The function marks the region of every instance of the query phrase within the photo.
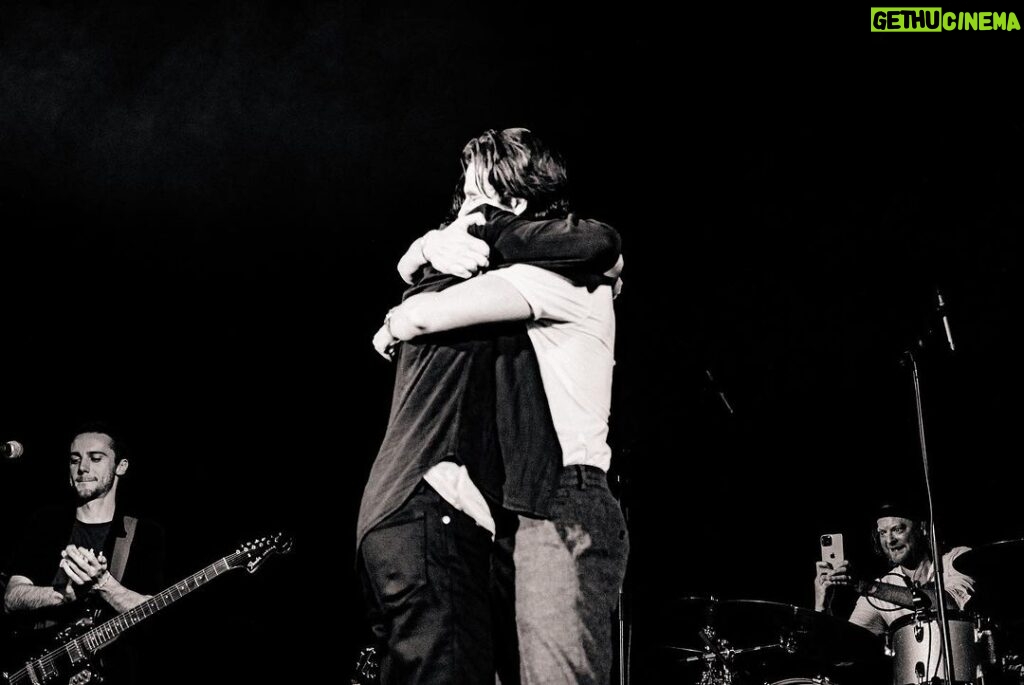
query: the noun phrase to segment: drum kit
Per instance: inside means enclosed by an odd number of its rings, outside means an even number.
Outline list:
[[[883,639],[846,620],[796,606],[761,600],[729,600],[689,596],[671,603],[670,609],[674,617],[674,644],[663,645],[685,674],[680,681],[697,685],[898,685],[945,684],[940,621],[934,611],[926,608],[893,621]],[[951,651],[952,677],[955,685],[1024,685],[1024,609],[1020,589],[1015,587],[1024,559],[1024,538],[978,546],[953,560],[953,568],[974,578],[979,592],[962,613],[953,604],[947,612]]]

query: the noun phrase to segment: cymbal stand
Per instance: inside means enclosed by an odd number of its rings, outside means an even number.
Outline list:
[[[726,640],[718,637],[714,628],[710,625],[704,627],[700,632],[700,636],[705,644],[703,652],[687,658],[683,661],[689,663],[700,661],[704,661],[704,669],[696,685],[733,685],[736,672],[732,665],[734,657],[740,655],[774,649],[788,649],[787,643],[784,639],[779,642],[747,648],[736,649],[731,647],[730,643]]]

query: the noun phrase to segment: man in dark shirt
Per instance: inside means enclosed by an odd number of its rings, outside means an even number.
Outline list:
[[[543,463],[553,478],[557,472],[560,454],[532,351],[522,323],[473,327],[406,342],[388,354],[398,365],[388,428],[363,495],[357,532],[360,566],[377,636],[388,645],[381,668],[384,683],[479,683],[493,681],[494,667],[490,587],[490,564],[499,503],[512,497],[525,507],[541,507],[550,486],[528,494],[530,463]],[[538,184],[530,195],[533,221],[526,221],[509,212],[483,212],[477,217],[465,210],[449,230],[464,230],[483,221],[477,235],[491,243],[489,262],[520,261],[545,266],[571,277],[599,277],[618,259],[618,235],[608,226],[564,216],[548,219],[545,210],[558,207],[565,170],[540,146],[517,160],[534,174],[551,179],[552,185]],[[427,266],[407,295],[442,290],[461,279],[441,274]],[[517,411],[529,418],[525,422],[503,413],[498,390],[523,402]],[[505,450],[539,442],[548,446],[547,452],[527,448],[517,462]],[[508,376],[527,366],[533,367],[513,380]],[[528,239],[541,232],[545,240]]]
[[[68,466],[69,482],[74,491],[74,505],[37,511],[23,530],[9,565],[10,579],[3,596],[4,610],[20,625],[35,628],[67,625],[88,614],[101,619],[129,610],[163,588],[164,531],[154,522],[123,515],[117,504],[117,489],[129,466],[127,445],[105,426],[95,425],[79,431],[71,442]],[[138,666],[127,635],[102,653],[98,666],[109,684],[134,683]]]

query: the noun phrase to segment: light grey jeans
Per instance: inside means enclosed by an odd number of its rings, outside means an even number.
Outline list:
[[[515,540],[516,620],[519,643],[521,676],[523,685],[584,684],[609,684],[614,652],[611,633],[612,622],[625,572],[629,546],[628,535],[621,508],[609,490],[605,473],[594,467],[563,467],[550,521],[521,516]]]

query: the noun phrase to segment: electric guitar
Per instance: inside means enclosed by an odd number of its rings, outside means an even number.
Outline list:
[[[90,616],[64,629],[55,637],[58,646],[25,663],[15,671],[0,673],[0,683],[8,685],[81,685],[101,679],[91,663],[93,656],[116,639],[120,634],[226,572],[235,569],[244,568],[250,573],[254,573],[268,556],[274,553],[288,554],[294,541],[281,532],[271,537],[266,537],[247,543],[234,552],[160,592],[133,608],[97,625]]]

